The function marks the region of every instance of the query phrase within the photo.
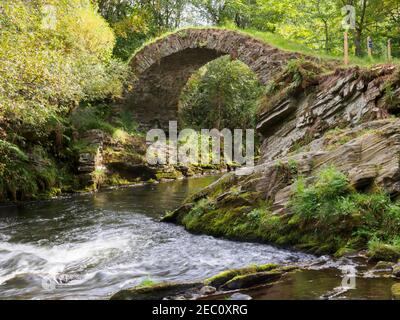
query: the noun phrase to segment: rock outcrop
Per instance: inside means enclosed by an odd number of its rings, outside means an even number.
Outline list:
[[[370,239],[366,236],[353,236],[358,229],[362,235],[363,223],[367,223],[376,232],[392,232],[392,236],[397,232],[384,226],[386,219],[395,219],[393,214],[387,212],[394,209],[389,202],[400,198],[400,120],[395,116],[400,105],[392,102],[400,98],[391,94],[399,91],[400,76],[393,66],[383,66],[368,71],[357,68],[337,71],[333,74],[321,76],[316,84],[312,81],[310,87],[292,91],[273,99],[274,103],[260,113],[258,128],[263,137],[261,160],[254,168],[242,168],[226,175],[207,188],[189,198],[182,207],[164,217],[164,221],[182,223],[189,231],[198,232],[240,240],[251,240],[293,245],[317,253],[334,253],[342,255],[356,248],[364,248]],[[335,217],[304,217],[297,210],[295,216],[292,211],[291,202],[297,191],[297,182],[301,177],[306,188],[313,188],[319,173],[333,167],[336,176],[342,175],[346,179],[341,190],[336,191],[334,196],[349,202],[341,204],[348,214],[337,221],[338,226],[330,226],[326,219],[335,219]],[[375,247],[370,257],[378,258],[380,250],[387,247],[396,254],[400,254],[399,247],[389,244]],[[380,211],[375,211],[376,217],[368,219],[362,215],[368,216],[380,202],[367,206],[368,201],[387,201]],[[324,205],[312,198],[302,198],[308,206]],[[383,195],[385,200],[369,200],[365,197]],[[386,231],[376,229],[379,223]],[[329,190],[319,189],[327,195]],[[380,256],[378,261],[387,259]]]
[[[344,70],[337,70],[334,75],[320,77],[317,85],[308,88],[299,94],[286,96],[279,100],[271,107],[260,114],[257,129],[263,135],[262,162],[284,156],[291,152],[296,146],[305,145],[314,140],[319,138],[330,129],[340,127],[351,127],[367,121],[384,118],[388,115],[383,98],[387,79],[392,76],[395,71],[395,66],[383,66],[368,71],[355,68]]]

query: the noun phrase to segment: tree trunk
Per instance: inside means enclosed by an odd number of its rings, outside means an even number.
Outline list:
[[[354,37],[355,52],[356,56],[361,57],[363,54],[362,35],[362,31],[360,29],[356,29]]]
[[[325,51],[328,52],[330,51],[330,46],[329,31],[328,22],[326,21],[324,21],[325,40]]]

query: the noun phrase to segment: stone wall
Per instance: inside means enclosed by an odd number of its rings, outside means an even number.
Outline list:
[[[233,59],[237,59],[248,65],[257,75],[261,83],[266,84],[277,71],[290,59],[299,58],[299,54],[282,51],[252,37],[235,31],[205,28],[207,29],[184,29],[160,39],[146,46],[134,55],[130,63],[133,72],[128,91],[121,102],[123,106],[130,108],[143,129],[147,129],[156,127],[167,128],[169,120],[177,120],[178,104],[181,92],[192,73],[207,63],[223,55],[230,55]]]

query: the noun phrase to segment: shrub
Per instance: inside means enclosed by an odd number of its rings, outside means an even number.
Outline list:
[[[1,35],[0,40],[0,117],[6,117],[13,126],[29,127],[39,130],[46,131],[44,127],[50,119],[74,107],[83,100],[95,101],[121,94],[123,80],[126,74],[126,65],[112,59],[112,52],[115,40],[112,30],[101,16],[97,13],[88,0],[56,1],[35,0],[31,1],[17,0],[3,0],[0,18]],[[54,5],[55,25],[45,26],[43,18],[46,14],[46,5]]]
[[[388,195],[379,190],[368,194],[358,192],[352,188],[346,176],[334,167],[328,167],[320,172],[313,183],[306,185],[303,179],[297,179],[296,188],[289,207],[293,211],[294,215],[291,220],[291,227],[296,229],[299,235],[311,233],[314,229],[316,237],[323,243],[336,236],[338,240],[337,245],[332,248],[337,251],[340,245],[352,243],[363,248],[372,239],[390,244],[397,239],[400,232],[400,204],[392,201]]]

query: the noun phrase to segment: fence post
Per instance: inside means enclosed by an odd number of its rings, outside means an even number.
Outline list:
[[[344,64],[347,66],[349,63],[349,49],[348,36],[348,32],[346,32],[348,31],[344,32]]]
[[[370,36],[368,36],[367,41],[368,54],[369,58],[372,58],[372,50],[373,46],[372,39]]]
[[[391,61],[392,61],[392,48],[391,39],[388,39],[388,43],[387,50],[388,60]]]

